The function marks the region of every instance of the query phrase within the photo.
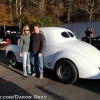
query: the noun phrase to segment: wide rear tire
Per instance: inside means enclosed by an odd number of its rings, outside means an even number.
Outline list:
[[[78,78],[78,74],[76,66],[69,60],[65,59],[61,59],[63,60],[59,60],[56,64],[56,74],[59,80],[62,82],[67,84],[71,84],[75,82]]]

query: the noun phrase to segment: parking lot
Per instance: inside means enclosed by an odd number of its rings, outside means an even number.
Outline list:
[[[19,100],[23,99],[24,100],[100,100],[100,80],[91,80],[81,79],[77,80],[77,82],[73,84],[69,85],[61,83],[59,81],[56,77],[53,71],[52,70],[44,69],[44,78],[42,79],[37,78],[39,77],[34,77],[30,75],[29,74],[27,78],[24,78],[22,75],[22,67],[21,65],[14,68],[9,67],[9,62],[5,55],[5,51],[4,50],[0,50],[0,100]]]

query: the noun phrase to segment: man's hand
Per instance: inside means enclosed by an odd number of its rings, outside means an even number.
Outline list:
[[[42,53],[40,53],[39,52],[38,57],[42,56]]]

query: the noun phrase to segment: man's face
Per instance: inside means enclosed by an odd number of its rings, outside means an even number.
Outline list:
[[[39,27],[38,26],[34,26],[33,30],[34,28],[34,33],[38,34],[39,32]]]

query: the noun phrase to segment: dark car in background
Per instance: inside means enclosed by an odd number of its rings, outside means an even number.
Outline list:
[[[0,26],[0,41],[5,41],[10,40],[8,41],[12,44],[17,44],[17,40],[19,39],[21,34],[21,30],[19,26]]]
[[[100,36],[96,36],[98,37],[90,37],[92,38],[87,37],[83,37],[82,40],[83,41],[88,43],[94,46],[100,51]]]

